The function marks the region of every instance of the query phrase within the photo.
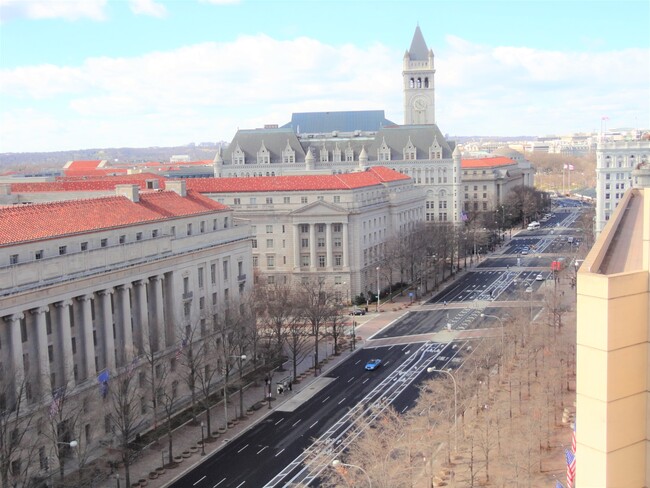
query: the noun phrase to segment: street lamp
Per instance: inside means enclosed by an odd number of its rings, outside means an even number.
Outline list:
[[[483,313],[481,313],[480,317],[485,318],[490,318],[497,319],[500,324],[501,330],[502,348],[504,344],[504,326],[503,322],[501,318],[495,315],[491,315]]]
[[[119,472],[115,474],[116,484],[117,488],[120,488],[120,479]]]
[[[361,467],[361,466],[350,464],[344,463],[337,459],[332,460],[332,466],[336,468],[340,466],[348,467],[352,467],[358,469],[364,473],[367,479],[369,488],[372,488],[372,482],[370,477],[366,470]]]
[[[457,453],[457,449],[458,445],[457,443],[458,437],[457,414],[457,383],[455,378],[449,371],[438,369],[434,367],[430,367],[426,369],[428,373],[437,372],[443,373],[448,375],[452,379],[454,386],[454,419],[455,441],[455,445],[454,449]]]
[[[380,266],[376,267],[377,275],[377,310],[375,311],[379,312],[379,307],[380,291],[380,287],[379,274]]]
[[[200,424],[201,430],[201,442],[202,450],[201,455],[204,456],[205,456],[205,440],[204,431],[205,425],[203,421],[202,420]]]

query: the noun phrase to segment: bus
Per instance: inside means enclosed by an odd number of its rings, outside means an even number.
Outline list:
[[[535,230],[540,228],[540,223],[536,221],[532,221],[534,222],[529,223],[527,229],[530,230]]]

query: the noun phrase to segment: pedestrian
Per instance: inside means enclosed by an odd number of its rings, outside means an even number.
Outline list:
[[[446,300],[443,302],[445,307],[446,305],[447,307],[447,301]]]
[[[288,387],[289,391],[292,391],[292,383],[290,380],[288,383]]]
[[[283,389],[282,385],[278,385],[277,387],[277,391],[278,395],[282,395],[284,390]]]

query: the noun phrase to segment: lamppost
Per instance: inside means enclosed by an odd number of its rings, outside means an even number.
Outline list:
[[[491,315],[483,313],[479,315],[483,318],[492,318],[498,320],[500,324],[501,329],[501,333],[502,349],[504,345],[504,326],[503,322],[501,318],[495,315]]]
[[[337,459],[332,460],[332,466],[336,468],[336,467],[340,466],[351,467],[358,469],[364,473],[367,479],[369,488],[372,488],[372,482],[370,477],[366,470],[361,467],[357,465],[350,464],[344,463]]]
[[[59,470],[60,478],[63,479],[64,477],[65,461],[65,457],[66,453],[58,446],[66,446],[72,449],[77,448],[79,444],[77,440],[72,440],[68,442],[56,442],[56,446],[51,447],[49,453],[49,457],[52,458],[52,450],[56,447],[56,454],[59,466]]]
[[[204,456],[205,456],[205,440],[204,431],[205,425],[203,421],[202,420],[200,424],[201,430],[201,444],[202,450],[201,455]]]
[[[352,327],[352,344],[351,342],[352,350],[354,351],[356,347],[356,320],[353,320]]]
[[[376,267],[377,275],[377,310],[376,308],[377,313],[379,312],[379,308],[380,292],[380,287],[379,274],[380,266]]]
[[[116,473],[115,475],[116,483],[116,487],[119,488],[120,488],[120,478],[119,473]]]
[[[434,367],[430,367],[426,369],[428,373],[437,372],[443,373],[448,375],[452,379],[454,386],[454,422],[455,438],[454,442],[455,444],[454,449],[457,453],[457,449],[458,445],[457,443],[458,437],[457,412],[457,383],[455,378],[449,371],[437,369]]]
[[[228,411],[227,406],[228,398],[227,387],[228,379],[226,373],[226,377],[224,383],[224,401],[225,423],[225,427],[227,431],[228,425]],[[233,355],[228,358],[237,358],[239,361],[239,368],[241,374],[241,361],[246,360],[246,355]]]

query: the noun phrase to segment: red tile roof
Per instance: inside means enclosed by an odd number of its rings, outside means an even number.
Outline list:
[[[514,165],[518,164],[513,160],[506,157],[488,157],[490,158],[470,159],[463,159],[461,162],[461,168],[466,169],[483,168],[501,166]]]
[[[164,177],[148,173],[118,176],[101,176],[92,178],[79,176],[58,178],[53,182],[15,183],[11,183],[11,193],[18,193],[58,192],[75,191],[110,191],[114,190],[115,186],[121,184],[137,184],[142,190],[146,190],[146,180],[157,180],[159,183],[159,188],[164,189]]]
[[[102,160],[77,160],[73,161],[70,161],[64,165],[64,169],[77,170],[87,170],[98,169],[99,165],[104,161]]]
[[[188,191],[186,199],[171,191],[154,191],[140,194],[140,203],[135,203],[124,197],[118,196],[79,200],[72,200],[42,204],[25,205],[0,208],[0,246],[83,233],[94,232],[107,229],[159,221],[172,217],[182,217],[225,210],[227,207],[197,193]]]
[[[389,168],[381,167],[373,167],[366,171],[332,175],[305,175],[233,178],[191,178],[186,180],[187,188],[203,193],[256,192],[293,191],[310,191],[343,190],[374,186],[382,183],[409,179],[411,178]]]

